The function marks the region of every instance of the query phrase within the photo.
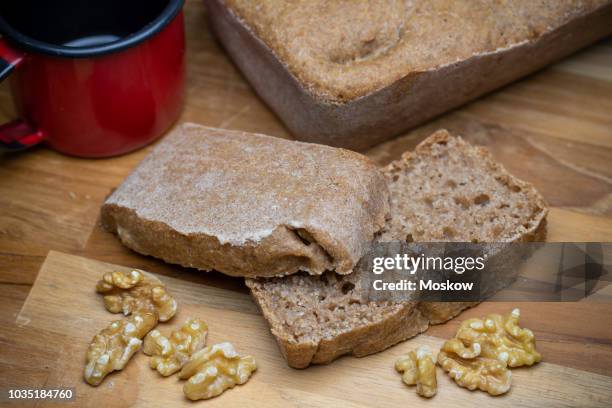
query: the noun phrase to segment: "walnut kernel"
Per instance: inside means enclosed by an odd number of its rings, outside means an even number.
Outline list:
[[[225,342],[206,347],[195,353],[181,370],[179,378],[188,380],[185,384],[183,390],[186,396],[191,400],[208,399],[219,395],[227,389],[231,388],[238,384],[244,384],[256,369],[256,362],[252,356],[243,356],[237,353],[230,343]]]
[[[395,363],[395,367],[398,372],[403,373],[402,378],[403,382],[408,385],[416,385],[417,394],[427,398],[431,398],[436,394],[437,390],[436,368],[432,353],[427,347],[422,346],[415,351],[411,351],[405,355],[401,356]]]
[[[178,330],[172,332],[169,338],[164,336],[157,330],[150,331],[145,338],[143,350],[145,354],[152,356],[150,360],[150,367],[157,370],[163,376],[169,376],[180,370],[187,362],[192,355],[204,347],[206,342],[208,331],[208,325],[203,321],[196,318],[188,318],[184,325]]]
[[[168,293],[163,283],[158,279],[151,275],[145,275],[140,271],[134,270],[129,273],[118,271],[105,273],[100,281],[96,284],[96,291],[104,295],[104,303],[107,310],[113,313],[121,313],[128,315],[137,311],[144,312],[153,312],[157,313],[159,320],[163,322],[172,318],[176,312],[177,306],[176,302]]]
[[[157,315],[152,313],[135,313],[129,317],[114,321],[108,326],[94,336],[87,352],[87,361],[84,372],[84,378],[91,385],[98,386],[107,375],[114,371],[123,369],[131,357],[139,350],[142,343],[142,338],[158,323]]]
[[[511,373],[504,363],[495,359],[481,357],[467,358],[462,358],[460,354],[464,351],[465,347],[460,340],[455,338],[448,341],[444,344],[438,355],[437,359],[438,363],[458,385],[471,390],[479,389],[487,392],[492,395],[500,395],[508,391],[511,385]],[[476,343],[473,348],[479,350],[480,346]],[[472,352],[467,351],[468,355]]]
[[[487,392],[492,395],[499,395],[509,391],[511,384],[511,373],[508,367],[517,367],[525,365],[533,365],[541,360],[541,355],[535,350],[535,338],[532,331],[518,326],[520,315],[519,309],[514,309],[511,313],[504,317],[498,314],[492,314],[482,319],[468,319],[461,324],[455,337],[445,342],[438,356],[438,363],[460,386],[473,390],[477,388]]]
[[[458,331],[456,337],[463,340],[467,343],[479,343],[482,349],[480,355],[484,357],[497,359],[506,363],[510,367],[531,366],[541,360],[541,354],[535,349],[535,337],[531,330],[519,327],[520,309],[514,309],[511,313],[504,317],[498,314],[492,314],[483,319],[469,319],[463,322]]]

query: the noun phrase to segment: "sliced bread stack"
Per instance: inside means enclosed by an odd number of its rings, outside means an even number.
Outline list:
[[[499,164],[494,161],[486,149],[473,146],[445,131],[438,131],[420,144],[413,153],[405,153],[402,158],[383,169],[391,195],[391,219],[381,233],[380,240],[385,241],[403,240],[408,241],[508,242],[542,240],[545,235],[546,204],[534,187],[512,176]],[[298,369],[313,364],[325,364],[344,354],[363,356],[377,352],[426,330],[429,325],[445,322],[475,303],[452,302],[440,303],[416,302],[362,302],[359,289],[361,281],[357,272],[346,276],[329,273],[319,276],[300,274],[278,279],[247,279],[247,284],[270,326],[289,365]]]
[[[161,141],[104,203],[101,216],[103,226],[118,236],[123,244],[140,253],[160,258],[167,262],[244,277],[291,367],[304,367],[314,363],[327,363],[344,354],[360,356],[378,352],[455,316],[471,303],[363,302],[359,294],[360,276],[353,270],[373,240],[392,241],[516,241],[544,239],[546,208],[544,201],[531,185],[516,179],[492,159],[489,153],[443,131],[434,134],[409,153],[380,171],[367,157],[354,152],[326,146],[289,141],[266,136],[185,124]]]

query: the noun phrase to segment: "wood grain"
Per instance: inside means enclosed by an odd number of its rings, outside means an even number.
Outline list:
[[[552,241],[612,241],[612,39],[607,39],[557,64],[370,150],[365,153],[380,164],[386,164],[414,146],[434,130],[445,127],[461,134],[473,142],[487,145],[498,160],[516,175],[535,184],[551,205],[548,239]],[[0,157],[0,385],[39,386],[58,370],[49,363],[48,352],[29,340],[37,336],[37,330],[14,323],[48,251],[55,250],[149,270],[196,284],[224,288],[244,294],[243,282],[216,274],[204,274],[164,264],[156,260],[138,255],[122,247],[114,237],[100,230],[97,224],[99,206],[106,196],[146,154],[150,147],[121,157],[99,160],[87,160],[63,156],[43,146],[17,155]],[[185,7],[186,31],[188,48],[187,97],[181,121],[193,121],[207,125],[264,133],[285,138],[291,137],[281,123],[257,97],[207,30],[204,8],[199,0],[188,0]],[[567,305],[534,305],[564,323],[558,328],[552,324],[543,335],[548,361],[582,370],[609,375],[608,367],[612,367],[611,336],[597,332],[599,326],[610,327],[612,312],[606,308],[596,315],[572,314]],[[0,123],[16,117],[7,82],[0,85]],[[313,390],[292,390],[286,393],[286,398],[314,398]],[[61,345],[66,339],[49,335],[48,344]],[[587,344],[588,353],[581,355],[576,347],[582,343]],[[320,402],[336,403],[336,397],[321,396]],[[574,334],[564,332],[569,324]],[[442,325],[438,330],[451,330]]]
[[[443,339],[424,334],[381,353],[362,358],[345,357],[329,366],[312,367],[306,370],[290,369],[278,352],[277,346],[264,321],[247,295],[203,285],[192,285],[182,280],[165,277],[164,281],[179,303],[179,313],[169,324],[162,324],[157,328],[165,332],[178,326],[190,315],[205,319],[210,329],[209,344],[229,340],[239,351],[255,355],[259,369],[248,383],[207,402],[207,406],[301,406],[326,407],[330,404],[357,407],[377,406],[381,407],[422,406],[429,402],[418,397],[414,391],[404,386],[393,368],[394,361],[401,354],[417,346],[426,345],[433,349],[439,348]],[[148,358],[139,352],[124,371],[112,374],[97,389],[85,384],[81,377],[87,345],[95,333],[117,317],[105,311],[101,297],[94,292],[95,284],[104,272],[130,269],[51,251],[44,264],[17,321],[21,326],[36,330],[43,335],[32,342],[39,342],[37,348],[48,351],[49,364],[53,367],[45,384],[49,387],[76,387],[78,406],[116,405],[132,403],[136,406],[170,406],[191,404],[182,396],[181,383],[175,377],[163,378],[148,367]],[[458,387],[439,371],[439,392],[433,401],[437,404],[464,407],[480,404],[496,407],[531,406],[535,407],[608,406],[612,403],[612,377],[579,370],[547,362],[546,352],[542,349],[546,361],[534,367],[513,370],[513,387],[509,395],[493,398],[482,392],[471,392]],[[536,338],[540,338],[548,328],[545,315],[540,312],[524,312],[524,324],[535,329]],[[508,312],[509,305],[488,303],[489,311]],[[48,340],[54,336],[64,337],[65,341],[57,351],[57,344]],[[602,335],[610,335],[610,327],[599,329]],[[475,308],[472,313],[483,313],[484,309]],[[69,305],[79,305],[78,313]],[[579,345],[580,351],[584,352],[586,347]]]

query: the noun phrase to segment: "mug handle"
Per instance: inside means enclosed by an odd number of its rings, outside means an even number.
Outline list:
[[[42,130],[34,129],[22,120],[19,119],[0,126],[0,152],[13,151],[17,151],[22,150],[39,143],[43,140],[44,134]],[[4,38],[0,38],[0,82],[4,80],[17,66],[23,62],[25,55],[9,46]]]

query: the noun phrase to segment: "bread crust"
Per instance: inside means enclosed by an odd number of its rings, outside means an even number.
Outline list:
[[[276,46],[268,44],[257,35],[249,23],[244,20],[222,0],[204,0],[212,29],[236,64],[257,92],[299,140],[363,150],[416,126],[444,112],[461,105],[558,60],[612,32],[612,1],[596,8],[585,8],[582,13],[576,13],[560,26],[535,32],[521,41],[490,51],[482,50],[439,65],[404,72],[393,80],[375,89],[364,87],[354,92],[344,89],[341,97],[331,97],[325,92],[301,79],[296,70],[302,69],[300,65],[289,68],[286,61],[280,57]],[[380,67],[381,76],[385,76],[384,67]],[[280,28],[269,26],[272,31]]]
[[[101,221],[104,228],[117,234],[122,243],[137,252],[162,259],[167,262],[208,271],[215,270],[234,276],[282,276],[302,270],[316,275],[330,269],[342,274],[350,273],[376,232],[384,226],[389,210],[388,191],[383,176],[370,160],[355,152],[253,134],[209,128],[186,123],[164,139],[108,198],[101,209]]]

